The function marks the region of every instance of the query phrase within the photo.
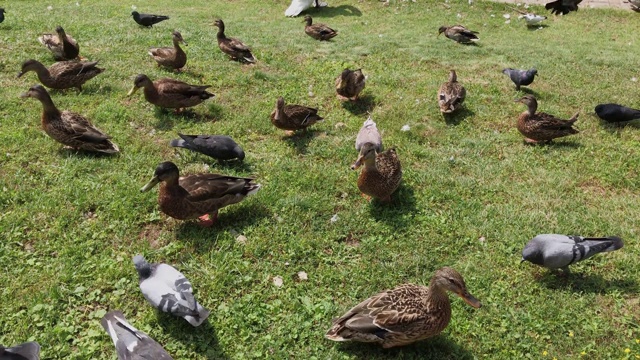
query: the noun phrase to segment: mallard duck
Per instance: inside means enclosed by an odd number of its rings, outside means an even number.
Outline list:
[[[243,150],[231,137],[222,135],[186,135],[178,133],[181,139],[175,139],[170,141],[170,146],[175,147],[180,147],[204,154],[220,161],[227,160],[237,159],[241,161],[245,158],[245,154]]]
[[[144,88],[144,95],[146,100],[150,103],[163,108],[171,108],[180,109],[197,105],[207,99],[214,97],[215,95],[205,90],[211,85],[191,85],[184,82],[172,79],[166,78],[159,79],[153,82],[145,74],[138,74],[134,81],[134,85],[127,95],[130,96],[136,92],[138,88]]]
[[[140,191],[145,192],[153,188],[156,184],[161,183],[158,199],[160,210],[169,216],[181,220],[185,220],[198,218],[202,220],[201,225],[210,226],[216,221],[218,210],[226,206],[240,202],[247,196],[254,194],[260,189],[261,185],[253,183],[253,179],[207,173],[189,175],[180,177],[178,168],[173,162],[163,162],[157,166],[153,177]],[[213,213],[213,220],[208,219],[209,213]]]
[[[381,152],[383,148],[381,136],[376,124],[370,116],[363,124],[358,133],[356,138],[355,147],[356,151],[360,152],[362,146],[366,143],[371,143],[374,147],[376,152]]]
[[[323,118],[317,115],[318,109],[313,108],[300,105],[285,105],[285,101],[281,96],[277,100],[275,110],[271,113],[270,118],[273,125],[280,129],[291,131],[304,129],[318,122],[323,120]]]
[[[58,61],[71,60],[78,58],[79,54],[79,46],[76,40],[65,32],[61,26],[56,26],[56,34],[44,34],[37,39],[53,53],[54,59]]]
[[[459,109],[462,105],[466,96],[466,90],[457,80],[457,76],[455,70],[450,70],[449,80],[441,85],[438,92],[438,102],[441,113],[447,114],[451,113]]]
[[[97,67],[98,61],[92,62],[66,61],[56,62],[47,69],[42,63],[32,59],[24,62],[22,65],[21,71],[18,75],[18,78],[30,71],[35,71],[41,83],[49,88],[56,89],[65,89],[75,87],[78,91],[82,91],[82,85],[86,82],[104,71],[104,69]]]
[[[151,48],[148,53],[157,62],[158,66],[162,66],[174,69],[179,69],[185,66],[187,59],[186,53],[180,47],[179,43],[183,43],[184,45],[188,45],[182,37],[181,33],[177,31],[172,31],[173,47]]]
[[[244,61],[255,64],[256,60],[252,53],[250,48],[239,40],[240,39],[226,37],[225,32],[224,34],[225,28],[224,22],[220,19],[216,19],[214,23],[215,26],[218,27],[217,37],[218,45],[221,51],[225,53],[235,60]]]
[[[402,178],[402,172],[401,165],[394,147],[380,153],[376,153],[376,146],[372,143],[364,143],[361,148],[359,156],[356,161],[351,167],[354,170],[364,164],[357,181],[357,185],[361,192],[365,194],[379,199],[383,202],[391,202],[391,196],[400,185]]]
[[[316,24],[312,24],[312,18],[309,14],[304,17],[304,22],[306,23],[305,28],[305,33],[315,39],[320,40],[328,40],[338,35],[337,32],[326,25],[320,23]]]
[[[479,39],[477,36],[478,32],[469,30],[461,25],[456,25],[452,26],[440,26],[438,36],[442,33],[444,33],[446,37],[455,41],[459,43],[468,44],[478,41]]]
[[[298,15],[303,11],[313,6],[317,8],[320,7],[324,7],[329,6],[327,2],[316,0],[292,0],[290,5],[285,12],[285,16],[290,17],[294,17]]]
[[[53,139],[71,148],[111,154],[119,152],[119,147],[108,139],[112,138],[92,125],[88,119],[79,114],[71,112],[66,110],[62,111],[58,110],[51,99],[46,89],[40,85],[34,85],[25,93],[20,96],[24,98],[30,97],[39,100],[43,106],[43,111],[41,119],[42,128]]]
[[[140,25],[150,28],[154,25],[162,21],[170,19],[168,16],[149,14],[140,13],[134,10],[131,14],[135,22]]]
[[[446,328],[451,318],[451,309],[447,291],[451,291],[461,297],[466,303],[475,308],[481,308],[481,303],[469,293],[462,277],[457,271],[449,267],[443,267],[434,274],[428,287],[412,284],[404,284],[377,294],[365,300],[334,321],[332,326],[326,334],[326,338],[335,341],[351,341],[377,343],[386,348],[407,345],[417,341],[438,335]]]
[[[336,79],[335,84],[337,93],[339,97],[343,99],[356,100],[363,89],[364,89],[365,85],[366,78],[363,74],[361,69],[353,70],[348,69],[344,69],[340,75]]]
[[[525,141],[529,143],[549,142],[555,138],[562,137],[578,133],[579,131],[573,128],[573,124],[577,121],[579,113],[575,113],[569,120],[565,120],[557,118],[552,115],[540,112],[536,112],[538,104],[536,98],[529,94],[515,101],[527,105],[528,109],[518,117],[517,127],[520,133],[525,136]]]

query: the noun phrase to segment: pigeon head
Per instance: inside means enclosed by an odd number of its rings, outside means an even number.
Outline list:
[[[138,273],[140,278],[145,279],[143,278],[148,278],[151,274],[151,267],[150,265],[145,259],[142,255],[137,255],[133,257],[134,268],[135,267]]]
[[[528,261],[534,264],[543,266],[544,262],[543,251],[534,243],[528,243],[524,248],[522,252],[522,261]]]
[[[533,68],[529,70],[528,69],[527,74],[529,76],[536,76],[537,74],[537,70],[534,68]]]
[[[478,308],[482,306],[480,302],[468,292],[463,278],[457,271],[449,267],[444,267],[438,270],[437,270],[432,279],[430,286],[436,287],[453,292],[459,296],[468,304],[473,307]]]
[[[511,71],[513,71],[513,69],[511,68],[506,68],[502,70],[502,73],[505,74],[510,75]]]
[[[5,13],[5,9],[4,8],[0,8],[0,14],[4,14]]]
[[[164,181],[173,182],[173,181],[177,182],[179,177],[179,169],[174,163],[170,162],[163,162],[158,165],[151,180],[139,191],[144,192],[149,190],[159,183]]]
[[[134,11],[130,14],[135,18],[139,18],[140,15],[139,14],[137,11]]]

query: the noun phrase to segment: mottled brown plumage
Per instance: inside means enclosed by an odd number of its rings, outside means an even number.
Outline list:
[[[557,118],[552,115],[540,112],[536,112],[537,108],[537,101],[533,95],[526,95],[516,101],[527,105],[528,109],[518,117],[517,127],[520,133],[526,137],[525,141],[530,143],[545,142],[549,142],[555,138],[562,137],[578,133],[579,131],[573,128],[573,124],[577,121],[579,113],[575,113],[569,120],[565,120]]]
[[[39,42],[48,48],[52,53],[56,61],[72,60],[78,58],[79,54],[79,46],[76,40],[65,32],[61,26],[56,26],[56,34],[44,34],[38,37]]]
[[[477,36],[478,32],[469,30],[461,25],[456,25],[452,26],[440,26],[438,36],[442,33],[444,33],[446,37],[455,41],[459,43],[465,44],[469,44],[478,41],[479,39]]]
[[[47,69],[43,64],[35,60],[27,60],[22,65],[21,72],[17,75],[20,77],[30,71],[36,72],[38,78],[42,84],[49,88],[56,89],[65,89],[74,87],[81,91],[83,84],[105,70],[97,67],[98,61],[92,62],[66,61],[56,62]]]
[[[173,47],[151,48],[148,53],[157,62],[158,66],[162,66],[173,69],[180,69],[185,66],[187,59],[186,53],[182,49],[179,44],[182,43],[188,45],[182,37],[181,33],[177,31],[172,32]]]
[[[276,103],[275,110],[271,113],[270,118],[273,125],[280,129],[292,131],[305,129],[310,126],[324,119],[318,115],[317,116],[318,109],[313,108],[300,105],[285,105],[285,100],[281,97],[279,97]]]
[[[305,33],[313,38],[318,40],[322,40],[326,41],[338,35],[337,31],[329,27],[325,24],[318,23],[313,25],[312,21],[312,17],[307,14],[304,18],[304,22],[306,23],[305,28]]]
[[[337,77],[335,82],[336,90],[338,96],[344,99],[354,100],[355,101],[358,97],[361,91],[364,89],[366,80],[363,74],[361,69],[353,70],[348,69],[344,69],[341,74]]]
[[[211,85],[191,85],[184,82],[172,79],[166,78],[159,79],[153,82],[145,74],[138,74],[135,79],[133,87],[127,95],[130,96],[136,92],[138,88],[143,88],[145,99],[150,103],[163,108],[173,108],[178,109],[195,106],[201,103],[205,100],[215,96],[215,95],[205,90]]]
[[[470,305],[476,308],[481,307],[481,303],[468,292],[464,280],[455,269],[444,267],[436,271],[430,282],[429,287],[411,284],[403,284],[393,289],[384,291],[369,298],[352,308],[345,314],[334,321],[333,325],[325,335],[329,339],[335,341],[348,341],[369,342],[381,344],[383,348],[407,345],[437,335],[445,329],[451,318],[451,311],[450,302],[446,291],[454,292]]]
[[[235,60],[252,63],[256,63],[256,60],[252,53],[250,48],[238,39],[234,38],[226,37],[225,32],[225,26],[224,22],[220,18],[214,22],[214,25],[218,27],[217,38],[218,45],[221,50]]]
[[[451,113],[461,108],[466,96],[466,90],[457,80],[457,76],[455,70],[450,70],[449,80],[441,85],[438,92],[438,102],[441,113]]]
[[[400,185],[402,177],[402,172],[401,165],[394,147],[380,153],[376,153],[376,145],[369,143],[364,143],[360,150],[360,154],[358,158],[351,168],[355,170],[360,166],[364,164],[357,181],[357,185],[361,192],[365,194],[379,199],[384,202],[391,202],[391,196]]]
[[[90,123],[88,119],[79,114],[64,110],[62,111],[58,110],[52,101],[46,89],[40,85],[35,85],[29,89],[29,91],[21,95],[22,98],[30,97],[35,98],[41,102],[43,106],[43,112],[41,118],[42,127],[47,134],[55,140],[71,148],[104,153],[115,153],[119,152],[118,146],[109,140],[111,137],[105,134]]]

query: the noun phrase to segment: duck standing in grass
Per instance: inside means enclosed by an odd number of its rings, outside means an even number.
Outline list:
[[[7,348],[1,345],[0,346],[0,360],[40,360],[40,345],[36,342],[27,342],[11,347]]]
[[[65,32],[61,26],[56,26],[56,34],[44,34],[38,38],[39,42],[48,48],[52,53],[56,61],[73,60],[79,58],[79,46],[76,40]]]
[[[234,38],[230,38],[226,37],[225,32],[225,24],[221,19],[217,19],[214,23],[215,26],[218,27],[217,38],[218,45],[222,52],[230,56],[232,59],[237,60],[242,62],[255,63],[256,60],[252,53],[250,48],[238,39]]]
[[[111,154],[119,152],[118,146],[110,140],[112,138],[92,125],[88,119],[79,114],[65,110],[61,111],[57,109],[46,89],[40,85],[35,85],[26,92],[21,95],[22,99],[30,97],[39,100],[43,106],[43,111],[41,119],[42,127],[50,137],[59,142],[74,149]]]
[[[354,170],[364,164],[357,181],[357,185],[359,189],[363,194],[377,198],[381,201],[387,203],[391,201],[391,195],[396,191],[400,184],[402,179],[402,172],[401,165],[394,147],[380,153],[376,152],[376,145],[372,143],[364,143],[361,148],[359,156],[356,161],[350,168]]]
[[[450,70],[449,80],[441,85],[438,92],[438,102],[440,110],[443,114],[449,114],[461,108],[466,96],[466,90],[457,80],[457,76],[455,70]]]
[[[27,60],[22,64],[21,71],[18,75],[18,78],[30,71],[36,72],[38,78],[42,84],[51,89],[59,89],[76,88],[79,92],[82,91],[82,85],[87,81],[93,78],[105,70],[97,67],[98,61],[93,62],[67,61],[56,62],[47,69],[43,64],[35,60]]]
[[[134,85],[127,95],[131,97],[139,88],[143,88],[145,99],[152,104],[164,108],[173,108],[179,110],[189,107],[195,106],[210,98],[214,97],[215,95],[205,90],[211,85],[191,85],[181,81],[167,78],[160,79],[153,82],[145,74],[138,74],[134,81]]]
[[[428,287],[411,284],[404,284],[377,294],[365,300],[334,321],[332,326],[326,334],[326,338],[335,341],[350,341],[374,343],[378,343],[384,348],[388,348],[407,345],[440,334],[447,326],[451,318],[451,305],[446,291],[452,292],[461,297],[466,303],[475,308],[481,308],[481,303],[468,292],[463,278],[457,271],[449,267],[443,267],[434,274]]]
[[[102,326],[111,338],[115,346],[117,355],[119,360],[174,360],[164,349],[160,344],[143,332],[132,326],[126,319],[122,312],[115,310],[105,314],[101,321]]]
[[[536,112],[538,104],[534,96],[529,94],[515,101],[527,105],[528,109],[518,117],[517,128],[521,134],[525,136],[525,141],[529,143],[551,142],[553,139],[579,133],[579,131],[573,128],[574,123],[577,121],[579,113],[576,113],[568,120],[559,119],[552,115],[540,112]]]
[[[338,96],[341,100],[349,100],[356,101],[360,93],[365,87],[366,78],[360,69],[355,70],[351,70],[347,68],[343,70],[341,74],[336,78],[335,85]]]
[[[461,25],[456,25],[452,26],[440,26],[438,36],[443,33],[444,33],[446,37],[455,41],[459,43],[466,44],[470,44],[479,41],[478,35],[477,37],[478,32],[469,30]]]
[[[377,126],[373,120],[370,115],[366,121],[363,124],[358,133],[356,138],[355,147],[356,151],[360,152],[364,144],[369,143],[373,146],[376,152],[380,153],[383,149],[382,141],[380,132],[378,131]]]
[[[170,19],[168,16],[148,14],[140,13],[134,10],[131,14],[135,22],[140,25],[146,27],[150,28],[154,25],[162,21]]]
[[[526,86],[531,84],[534,80],[535,76],[537,76],[537,70],[534,68],[527,70],[515,69],[509,68],[505,68],[502,72],[509,77],[516,87],[516,90],[519,91],[522,85]]]
[[[211,157],[220,161],[237,159],[241,161],[245,158],[245,154],[243,150],[231,137],[222,135],[186,135],[178,133],[181,139],[175,139],[170,141],[170,146],[185,148]]]
[[[323,120],[323,118],[317,115],[318,109],[305,106],[292,104],[286,105],[283,97],[279,97],[276,102],[276,106],[270,117],[272,124],[278,128],[289,131],[302,130],[314,124]]]
[[[337,31],[331,28],[326,25],[321,23],[313,24],[312,22],[312,18],[309,14],[304,17],[304,22],[306,23],[305,28],[305,33],[311,37],[317,40],[322,40],[326,41],[338,35]]]
[[[254,194],[260,189],[261,185],[254,183],[252,178],[245,178],[207,173],[196,174],[180,177],[178,168],[173,162],[163,162],[157,166],[153,177],[140,191],[146,192],[161,182],[158,198],[160,210],[169,216],[179,220],[186,220],[200,218],[202,226],[212,226],[217,219],[218,210],[226,206],[240,202],[247,196]],[[209,214],[213,214],[213,220],[209,219]]]
[[[157,62],[158,66],[161,66],[177,70],[179,70],[186,65],[187,59],[186,53],[182,49],[179,44],[189,45],[184,40],[180,32],[176,31],[172,32],[173,47],[169,47],[151,48],[148,53]]]

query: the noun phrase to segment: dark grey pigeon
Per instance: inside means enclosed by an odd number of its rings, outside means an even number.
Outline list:
[[[5,18],[4,13],[5,13],[5,9],[4,8],[0,8],[0,23],[2,23],[3,22]]]
[[[569,271],[568,266],[593,256],[598,253],[614,251],[623,247],[623,241],[618,237],[612,236],[600,238],[593,238],[571,235],[549,234],[542,234],[535,237],[527,243],[522,252],[522,261],[528,261],[534,264],[553,269],[560,268],[567,272]]]
[[[27,342],[25,343],[8,348],[3,347],[5,346],[0,345],[0,360],[40,360],[40,345],[36,342]]]
[[[128,323],[122,312],[116,310],[108,312],[101,320],[101,324],[111,338],[116,348],[117,355],[119,360],[173,360],[173,358],[165,351],[161,345],[144,333],[138,330]]]
[[[533,68],[529,70],[524,70],[508,68],[504,68],[502,72],[509,76],[512,81],[516,86],[516,90],[520,90],[520,86],[527,85],[531,84],[534,80],[534,78],[537,74],[537,69]]]
[[[608,122],[622,122],[635,120],[640,118],[640,110],[638,110],[612,103],[602,104],[596,106],[595,111],[598,117]]]
[[[582,0],[556,0],[545,5],[545,9],[551,10],[552,14],[558,15],[562,14],[565,15],[572,11],[578,11],[578,4],[580,4]]]
[[[135,22],[142,26],[148,27],[152,27],[153,25],[165,20],[167,20],[170,18],[168,16],[158,15],[139,13],[136,10],[131,13]]]
[[[243,149],[230,137],[222,135],[185,135],[178,133],[178,135],[183,139],[175,139],[170,142],[170,146],[175,147],[180,147],[184,148],[207,155],[218,160],[229,160],[237,158],[242,161],[245,157]]]
[[[210,313],[207,309],[198,304],[193,294],[193,289],[191,284],[185,276],[173,267],[167,264],[162,263],[158,264],[149,264],[142,255],[136,255],[133,259],[134,265],[138,273],[139,277],[140,288],[143,295],[154,307],[160,310],[185,319],[194,327],[201,325],[208,317]]]

